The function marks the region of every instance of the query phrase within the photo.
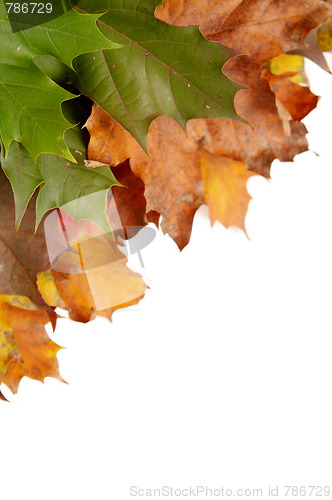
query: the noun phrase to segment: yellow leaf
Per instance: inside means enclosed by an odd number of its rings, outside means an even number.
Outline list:
[[[317,42],[322,51],[331,51],[332,49],[332,20],[330,19],[320,27],[318,28],[317,35]]]
[[[303,56],[283,54],[274,58],[269,61],[269,68],[271,72],[275,75],[281,75],[285,73],[298,73],[304,69],[304,60]]]
[[[39,291],[46,303],[52,307],[56,307],[65,308],[65,305],[56,287],[53,276],[51,272],[52,271],[48,271],[43,273],[39,273],[37,279],[37,285]]]
[[[201,154],[201,164],[204,187],[204,196],[209,208],[209,212],[212,226],[217,219],[221,223],[226,227],[233,226],[237,226],[245,230],[244,220],[248,205],[251,198],[246,189],[247,179],[255,174],[249,171],[244,168],[244,163],[225,157],[220,157],[203,150]]]

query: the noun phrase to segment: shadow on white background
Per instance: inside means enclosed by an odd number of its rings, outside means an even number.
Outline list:
[[[0,403],[1,443],[1,498],[8,500],[28,499],[41,500],[126,500],[131,498],[129,487],[134,486],[145,489],[166,486],[182,489],[198,485],[222,488],[262,488],[267,499],[268,487],[279,486],[279,498],[284,498],[284,485],[332,485],[332,362],[331,284],[332,280],[332,157],[331,153],[332,77],[308,62],[313,91],[322,96],[317,108],[304,121],[309,131],[310,149],[320,153],[307,152],[296,157],[294,163],[273,162],[271,182],[257,176],[249,180],[248,188],[252,198],[245,223],[250,240],[238,229],[227,230],[218,223],[211,230],[205,206],[195,216],[192,240],[180,255],[172,239],[159,233],[151,245],[142,251],[145,267],[143,271],[151,286],[140,305],[115,312],[112,324],[101,318],[84,325],[61,319],[52,340],[66,347],[58,355],[62,374],[69,386],[48,378],[44,384],[24,378],[17,396],[9,396],[13,404]],[[143,272],[135,254],[130,259],[132,269]]]

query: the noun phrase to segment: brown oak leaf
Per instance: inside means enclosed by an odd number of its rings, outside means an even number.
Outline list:
[[[188,136],[184,133],[180,126],[170,118],[165,116],[157,118],[151,125],[148,140],[148,156],[137,143],[127,150],[133,172],[144,181],[147,210],[154,213],[157,223],[160,213],[163,217],[161,226],[175,241],[181,249],[189,242],[193,218],[197,208],[204,203],[209,204],[211,221],[218,220],[226,226],[237,225],[244,229],[244,219],[250,197],[246,190],[246,180],[254,173],[247,171],[243,163],[232,159],[232,155],[239,154],[241,160],[242,151],[240,151],[237,144],[232,144],[230,150],[225,152],[219,141],[225,139],[225,144],[229,144],[229,132],[236,123],[231,120],[192,120],[188,125]],[[102,154],[107,151],[109,135],[106,131]],[[209,123],[213,127],[218,125],[223,128],[222,132],[218,127],[207,137]],[[255,133],[249,126],[241,123],[240,125],[248,130],[251,140]],[[212,151],[204,150],[205,145],[213,147],[218,146]],[[234,187],[234,193],[227,193],[227,188]],[[129,134],[124,129],[122,134]],[[230,206],[232,200],[235,206]],[[278,123],[282,133],[282,126]],[[109,117],[111,124],[113,119]]]

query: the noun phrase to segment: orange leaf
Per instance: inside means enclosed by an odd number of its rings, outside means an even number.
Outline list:
[[[90,160],[95,160],[109,165],[113,167],[125,161],[128,157],[128,151],[135,147],[139,146],[133,137],[117,122],[103,110],[94,103],[90,117],[87,121],[86,126],[90,134],[90,140],[88,148],[88,156]]]
[[[50,340],[44,327],[49,321],[48,313],[40,309],[36,310],[22,309],[14,306],[9,303],[2,303],[2,318],[5,310],[6,319],[9,327],[6,331],[0,329],[0,333],[3,337],[1,348],[0,380],[10,388],[13,393],[17,392],[19,383],[23,376],[27,376],[38,381],[42,381],[48,376],[63,380],[59,373],[56,354],[61,348]]]
[[[88,322],[97,314],[111,318],[112,313],[117,309],[139,302],[146,290],[146,286],[141,276],[127,267],[127,259],[109,235],[92,231],[85,227],[83,221],[77,223],[72,219],[65,235],[70,249],[59,255],[52,270],[54,281],[61,298],[69,312],[71,319],[82,322]]]
[[[312,110],[316,108],[318,101],[318,96],[312,93],[309,88],[305,86],[301,86],[291,82],[289,78],[276,77],[273,75],[265,73],[265,76],[268,80],[271,88],[276,96],[290,114],[295,121],[299,121],[309,114]]]

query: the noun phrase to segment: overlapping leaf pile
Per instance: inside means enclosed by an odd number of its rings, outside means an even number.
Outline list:
[[[0,197],[2,217],[0,223],[0,380],[15,392],[23,375],[40,380],[48,376],[60,378],[56,354],[59,348],[49,338],[44,327],[50,320],[55,329],[57,307],[69,310],[71,320],[87,322],[98,313],[110,319],[114,310],[138,302],[144,294],[146,286],[141,276],[129,269],[114,239],[95,237],[97,226],[100,234],[111,232],[108,189],[112,189],[123,228],[143,226],[162,217],[161,228],[171,236],[181,249],[189,242],[194,213],[203,204],[208,204],[211,221],[245,229],[244,221],[249,199],[245,183],[255,173],[269,178],[271,162],[276,158],[286,162],[307,149],[306,130],[301,121],[317,104],[318,98],[310,90],[304,70],[304,55],[328,70],[322,50],[331,50],[332,0],[226,0],[222,2],[215,0],[81,0],[76,7],[47,23],[22,31],[11,31],[4,5],[0,4],[0,124],[1,144]],[[61,257],[65,263],[64,268],[51,266],[46,246],[43,220],[54,209],[75,234],[88,241],[84,252],[95,265],[93,277],[104,303],[115,304],[96,312],[96,296],[91,294],[91,284],[79,258],[77,239],[67,239],[68,249]],[[107,254],[116,264],[112,268],[98,267]],[[87,195],[93,195],[94,203],[88,207],[84,201]],[[131,290],[136,299],[126,300],[124,290]],[[87,99],[77,98],[79,92],[93,102],[91,115]]]

